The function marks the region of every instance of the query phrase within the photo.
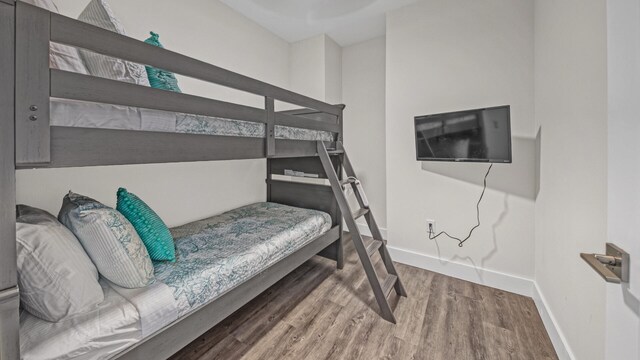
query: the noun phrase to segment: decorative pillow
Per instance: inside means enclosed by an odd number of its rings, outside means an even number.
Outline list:
[[[56,322],[73,315],[89,311],[104,300],[104,295],[98,280],[98,273],[95,267],[74,235],[53,216],[46,211],[19,204],[16,209],[17,222],[16,227],[18,280],[22,306],[34,315],[48,321]]]
[[[50,67],[52,68],[84,74],[88,74],[88,71],[81,57],[77,48],[52,42],[50,45]],[[40,7],[55,13],[59,13],[57,6],[52,0],[21,0],[26,3]]]
[[[149,86],[146,71],[143,65],[95,53],[88,50],[80,49],[80,53],[91,75],[140,85]],[[122,35],[126,35],[124,28],[115,17],[113,12],[105,0],[91,0],[80,15],[78,20],[115,32]]]
[[[152,260],[161,260],[175,261],[175,250],[173,238],[167,226],[157,214],[143,201],[134,194],[129,192],[123,188],[119,188],[117,192],[117,204],[116,209],[129,220],[142,240]]]
[[[146,69],[150,86],[154,88],[172,91],[177,92],[182,92],[178,86],[177,80],[175,76],[172,72],[167,71],[146,65]],[[145,40],[145,43],[153,45],[162,48],[164,48],[159,41],[159,34],[150,31],[151,37]]]
[[[154,282],[154,269],[149,255],[140,238],[131,224],[124,216],[114,209],[110,208],[95,200],[75,193],[71,192],[64,197],[62,207],[58,216],[59,220],[71,230],[80,241],[88,254],[95,264],[100,274],[108,280],[119,286],[127,288],[137,288],[146,286]]]

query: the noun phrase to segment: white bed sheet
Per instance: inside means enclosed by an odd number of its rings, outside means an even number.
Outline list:
[[[128,289],[120,287],[111,283],[112,288],[134,305],[139,314],[141,335],[143,339],[163,328],[178,318],[178,314],[177,303],[170,288],[165,284],[158,281],[147,287],[135,289]]]
[[[105,282],[100,281],[106,298],[95,310],[66,319],[60,322],[54,323],[37,318],[26,311],[22,311],[20,317],[20,340],[21,358],[27,360],[64,359],[106,359],[139,341],[142,337],[140,317],[138,312],[133,304],[120,295]]]
[[[172,113],[162,111],[150,110],[124,106],[98,103],[94,103],[52,98],[50,104],[50,124],[56,126],[102,128],[109,129],[160,131],[175,131],[176,116]]]

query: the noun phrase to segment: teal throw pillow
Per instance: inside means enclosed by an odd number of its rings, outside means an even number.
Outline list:
[[[175,248],[173,238],[167,226],[157,214],[143,201],[134,194],[129,192],[123,188],[119,188],[117,192],[117,204],[116,209],[131,223],[142,240],[152,260],[163,261],[175,261]]]
[[[167,90],[177,92],[181,92],[175,75],[171,72],[153,67],[149,66],[146,66],[147,75],[151,87],[159,89]],[[159,41],[159,34],[150,31],[151,36],[143,42],[162,48],[164,48]]]

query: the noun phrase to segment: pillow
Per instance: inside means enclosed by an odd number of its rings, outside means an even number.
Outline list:
[[[47,321],[56,322],[73,315],[89,311],[104,300],[102,288],[98,282],[98,272],[74,235],[53,216],[46,211],[19,204],[16,208],[16,229],[18,281],[22,306],[32,314]]]
[[[108,207],[93,199],[70,192],[64,197],[62,207],[58,216],[59,220],[71,230],[79,240],[103,277],[115,284],[125,288],[138,288],[146,286],[154,282],[154,269],[146,249],[140,238],[131,224],[125,217],[114,209]]]
[[[140,85],[149,86],[146,71],[143,65],[95,53],[88,50],[80,49],[80,53],[90,74],[96,76]],[[91,0],[83,11],[79,16],[78,20],[115,32],[122,35],[126,35],[124,28],[115,17],[111,9],[105,0]]]
[[[116,209],[129,220],[142,240],[152,260],[161,260],[175,261],[175,250],[173,238],[168,228],[159,216],[144,202],[134,194],[129,192],[123,188],[119,188],[117,192],[117,204]]]
[[[146,66],[147,75],[151,87],[159,89],[167,90],[177,92],[182,92],[178,86],[176,76],[171,72],[149,66]],[[159,34],[150,31],[151,37],[145,40],[145,43],[153,45],[162,48],[164,48],[159,41]]]
[[[52,68],[84,74],[88,74],[89,73],[81,57],[77,48],[52,42],[50,45],[50,67]],[[59,13],[58,8],[52,0],[21,0],[28,4],[34,5],[55,13]]]

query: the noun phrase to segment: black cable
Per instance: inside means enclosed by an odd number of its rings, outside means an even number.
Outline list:
[[[442,231],[436,235],[432,237],[432,229],[430,223],[429,232],[429,239],[433,240],[443,234],[450,238],[459,241],[458,247],[463,247],[464,242],[468,240],[472,235],[473,231],[481,225],[480,218],[480,204],[482,200],[486,190],[487,184],[487,178],[491,170],[493,163],[491,163],[484,177],[483,184],[484,184],[482,192],[478,201],[476,205],[477,215],[477,224],[471,229],[466,238],[462,239],[449,235],[446,231]]]

